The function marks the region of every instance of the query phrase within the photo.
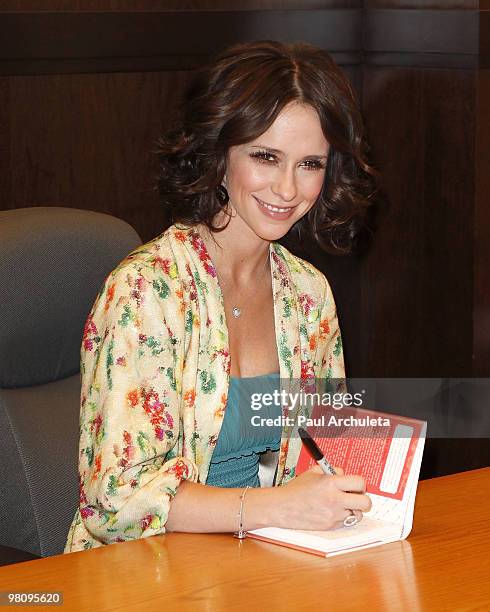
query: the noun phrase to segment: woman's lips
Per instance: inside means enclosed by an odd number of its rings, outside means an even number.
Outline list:
[[[254,196],[258,204],[259,208],[263,214],[270,218],[278,220],[285,220],[291,217],[294,211],[295,207],[278,207],[271,204],[265,202]]]

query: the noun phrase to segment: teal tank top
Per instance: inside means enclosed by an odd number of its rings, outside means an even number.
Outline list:
[[[258,475],[260,454],[268,450],[279,450],[282,430],[280,422],[281,408],[279,401],[272,400],[270,407],[261,403],[261,396],[266,393],[273,394],[275,390],[280,390],[279,372],[260,376],[243,378],[231,377],[225,414],[211,462],[206,483],[208,485],[231,488],[236,487],[260,487]],[[272,425],[260,424],[262,418],[274,418],[279,422]]]

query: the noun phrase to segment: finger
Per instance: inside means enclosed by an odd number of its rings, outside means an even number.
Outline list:
[[[360,493],[364,493],[366,486],[365,480],[363,477],[355,475],[349,475],[345,476],[341,476],[337,478],[337,484],[342,490],[351,492]]]
[[[357,519],[357,522],[360,522],[363,518],[363,512],[357,510],[353,510],[352,512]]]
[[[346,493],[342,497],[342,504],[344,508],[351,510],[365,512],[369,512],[372,506],[371,498],[366,494]]]
[[[342,477],[344,474],[344,470],[340,467],[336,467],[335,465],[334,469],[337,475],[341,475]]]

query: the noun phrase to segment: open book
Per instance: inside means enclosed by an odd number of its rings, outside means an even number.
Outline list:
[[[315,413],[308,424],[308,431],[315,440],[330,464],[343,469],[346,474],[360,474],[366,479],[367,491],[372,501],[372,508],[357,525],[328,531],[305,531],[270,527],[247,532],[249,537],[294,548],[323,556],[335,555],[399,540],[406,538],[411,530],[416,492],[426,433],[426,423],[418,420],[363,409],[343,408],[340,412],[329,408]],[[297,475],[314,466],[315,462],[303,447],[297,466]]]

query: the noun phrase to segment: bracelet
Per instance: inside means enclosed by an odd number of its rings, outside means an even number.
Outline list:
[[[246,486],[241,495],[240,500],[240,507],[238,515],[239,519],[239,526],[238,531],[234,533],[234,537],[236,537],[241,540],[245,538],[247,534],[243,529],[243,515],[244,499],[248,489],[250,488],[250,486]]]

